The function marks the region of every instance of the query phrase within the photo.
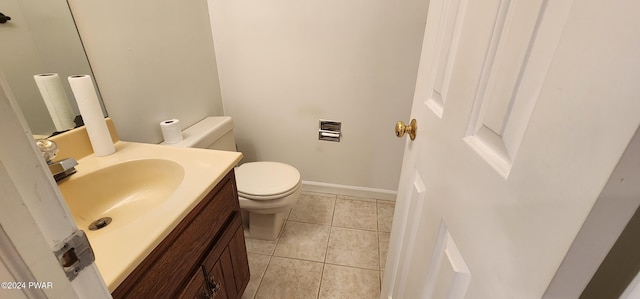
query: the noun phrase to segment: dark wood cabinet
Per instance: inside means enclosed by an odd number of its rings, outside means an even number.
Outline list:
[[[241,298],[249,280],[249,269],[233,169],[176,227],[113,292],[113,298],[217,298]]]
[[[228,244],[225,248],[215,248],[209,252],[209,255],[205,257],[200,267],[199,272],[194,274],[187,286],[179,296],[181,298],[214,298],[210,295],[216,294],[215,298],[240,298],[248,282],[249,278],[248,263],[246,258],[246,254],[237,254],[238,251],[245,250],[244,245],[244,234],[240,219],[238,218],[232,222],[230,229],[226,231],[221,241]],[[243,247],[239,248],[240,243]]]

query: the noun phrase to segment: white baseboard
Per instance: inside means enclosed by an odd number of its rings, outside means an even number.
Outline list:
[[[344,185],[309,181],[302,181],[302,190],[305,191],[325,193],[329,193],[352,196],[384,200],[396,201],[397,191],[393,190],[381,189],[364,187]]]

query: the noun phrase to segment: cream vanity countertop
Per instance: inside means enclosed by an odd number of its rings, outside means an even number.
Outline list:
[[[81,180],[83,175],[122,163],[140,160],[168,160],[176,163],[184,169],[182,180],[172,193],[164,200],[152,206],[143,208],[132,206],[132,212],[135,216],[126,221],[120,221],[115,215],[112,223],[102,229],[93,231],[88,229],[86,219],[82,220],[79,212],[74,210],[74,204],[68,203],[80,229],[86,233],[96,256],[96,263],[110,291],[114,290],[208,193],[240,160],[243,154],[234,152],[187,148],[177,148],[158,145],[115,141],[116,153],[99,158],[92,154],[78,159],[77,173],[59,183],[62,191],[64,184],[73,184],[73,180]]]

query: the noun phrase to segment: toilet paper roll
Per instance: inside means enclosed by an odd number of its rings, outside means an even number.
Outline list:
[[[74,120],[75,116],[72,109],[58,73],[46,73],[44,74],[34,75],[34,79],[38,88],[57,131],[63,131],[74,128],[75,126]]]
[[[323,131],[319,133],[322,135],[320,136],[325,137],[338,138],[340,137],[340,133],[327,132]]]
[[[183,140],[183,137],[179,121],[178,119],[171,119],[160,122],[161,131],[164,138],[164,142],[168,144],[174,144],[179,142]]]
[[[76,75],[67,77],[76,100],[86,128],[92,147],[96,156],[106,156],[115,152],[115,148],[104,118],[102,111],[93,83],[93,81],[89,75]]]

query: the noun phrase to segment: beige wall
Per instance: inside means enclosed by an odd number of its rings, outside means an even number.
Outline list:
[[[289,163],[300,169],[304,180],[334,184],[390,190],[397,189],[405,140],[395,138],[393,131],[396,120],[408,121],[425,21],[427,4],[425,0],[395,1],[369,0],[337,1],[297,1],[287,0],[265,1],[230,0],[209,0],[225,113],[235,119],[238,146],[248,160],[271,160]],[[343,136],[341,143],[317,141],[318,119],[342,120]]]
[[[102,2],[72,0],[71,5],[109,115],[113,118],[121,138],[128,141],[157,142],[162,140],[158,122],[168,118],[179,118],[185,127],[208,115],[230,115],[235,119],[237,144],[248,160],[274,160],[292,164],[301,171],[303,180],[317,182],[396,191],[405,140],[396,139],[392,131],[397,120],[408,121],[427,7],[426,0],[414,0],[402,3],[383,1],[293,1],[259,2],[219,0],[182,2],[165,0],[151,3],[119,0]],[[339,143],[317,141],[318,119],[331,119],[343,122],[343,140]]]
[[[161,120],[178,117],[185,128],[208,115],[219,115],[223,113],[214,51],[206,0],[187,1],[127,1],[123,0],[107,1],[83,1],[73,0],[69,2],[88,56],[109,115],[113,119],[122,140],[153,143],[158,143],[163,140],[159,124]]]

